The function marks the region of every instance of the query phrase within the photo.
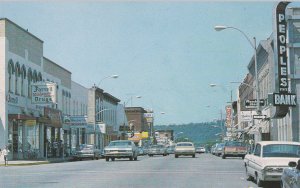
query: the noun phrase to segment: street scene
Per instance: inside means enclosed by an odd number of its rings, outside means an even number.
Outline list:
[[[175,159],[173,154],[165,157],[161,156],[150,157],[146,156],[139,157],[137,161],[129,161],[122,159],[107,163],[103,160],[94,161],[88,160],[77,162],[72,162],[20,167],[15,166],[8,168],[0,168],[0,171],[2,175],[0,179],[4,187],[95,187],[110,187],[114,188],[121,187],[206,187],[211,188],[211,187],[256,188],[256,183],[245,180],[244,170],[241,159],[231,158],[225,161],[217,157],[213,157],[209,154],[196,155],[196,158],[186,157],[182,157]]]
[[[300,95],[300,2],[276,1],[150,1],[142,2],[122,0],[112,2],[97,0],[82,2],[33,1],[0,2],[0,187],[113,187],[155,187],[254,188],[258,187],[273,188],[300,188],[300,107],[298,99]]]

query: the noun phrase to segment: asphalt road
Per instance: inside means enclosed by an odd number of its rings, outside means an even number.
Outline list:
[[[0,187],[10,188],[11,187],[28,187],[32,188],[37,187],[49,187],[53,188],[60,187],[92,187],[115,188],[138,188],[142,187],[151,188],[167,187],[178,188],[187,188],[191,187],[204,188],[257,188],[256,184],[245,180],[245,176],[243,162],[242,158],[229,158],[224,160],[218,157],[207,154],[197,154],[196,158],[186,157],[180,157],[176,159],[173,154],[165,157],[161,156],[148,157],[148,156],[139,157],[137,161],[129,161],[126,159],[121,159],[107,162],[103,159],[99,160],[89,160],[72,162],[48,164],[28,166],[22,166],[0,167]],[[277,185],[271,184],[266,187],[274,188]]]

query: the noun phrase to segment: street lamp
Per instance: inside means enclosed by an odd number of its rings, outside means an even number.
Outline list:
[[[260,106],[259,89],[258,75],[257,58],[257,54],[256,39],[257,38],[253,37],[253,42],[251,42],[250,38],[241,30],[235,27],[229,26],[224,26],[218,25],[220,26],[216,26],[213,28],[217,31],[221,31],[227,29],[233,29],[239,31],[247,40],[250,44],[254,51],[254,56],[255,70],[255,74],[256,92],[256,104],[257,110],[256,108],[257,114],[261,114]]]
[[[98,84],[97,86],[99,87],[103,80],[110,78],[111,78],[115,79],[119,77],[118,75],[109,75],[111,76],[107,76],[101,79]]]

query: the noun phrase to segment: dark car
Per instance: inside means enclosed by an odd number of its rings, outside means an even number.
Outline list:
[[[151,158],[153,155],[161,155],[165,156],[167,155],[167,151],[165,146],[163,145],[153,145],[149,148],[148,153],[148,154]]]
[[[284,188],[299,188],[300,186],[300,160],[298,160],[298,163],[297,163],[293,161],[289,162],[289,167],[284,169],[281,178],[281,187]]]
[[[245,143],[237,141],[229,141],[225,142],[224,148],[221,155],[222,155],[222,159],[225,159],[227,157],[241,157],[243,160],[247,152],[247,148]]]
[[[83,160],[81,159],[86,158],[97,159],[97,160],[101,157],[100,150],[95,147],[95,145],[91,144],[82,144],[80,145],[78,146],[80,147],[77,147],[73,155],[73,159],[76,160]]]

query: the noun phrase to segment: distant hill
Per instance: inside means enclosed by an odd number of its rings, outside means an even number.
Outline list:
[[[194,123],[175,125],[160,125],[154,126],[155,131],[156,130],[174,130],[174,135],[178,135],[177,138],[182,140],[185,138],[187,138],[192,141],[197,145],[203,145],[208,144],[210,145],[218,141],[215,140],[220,140],[221,137],[218,134],[222,132],[222,124],[224,127],[224,121],[217,121],[215,122]]]

